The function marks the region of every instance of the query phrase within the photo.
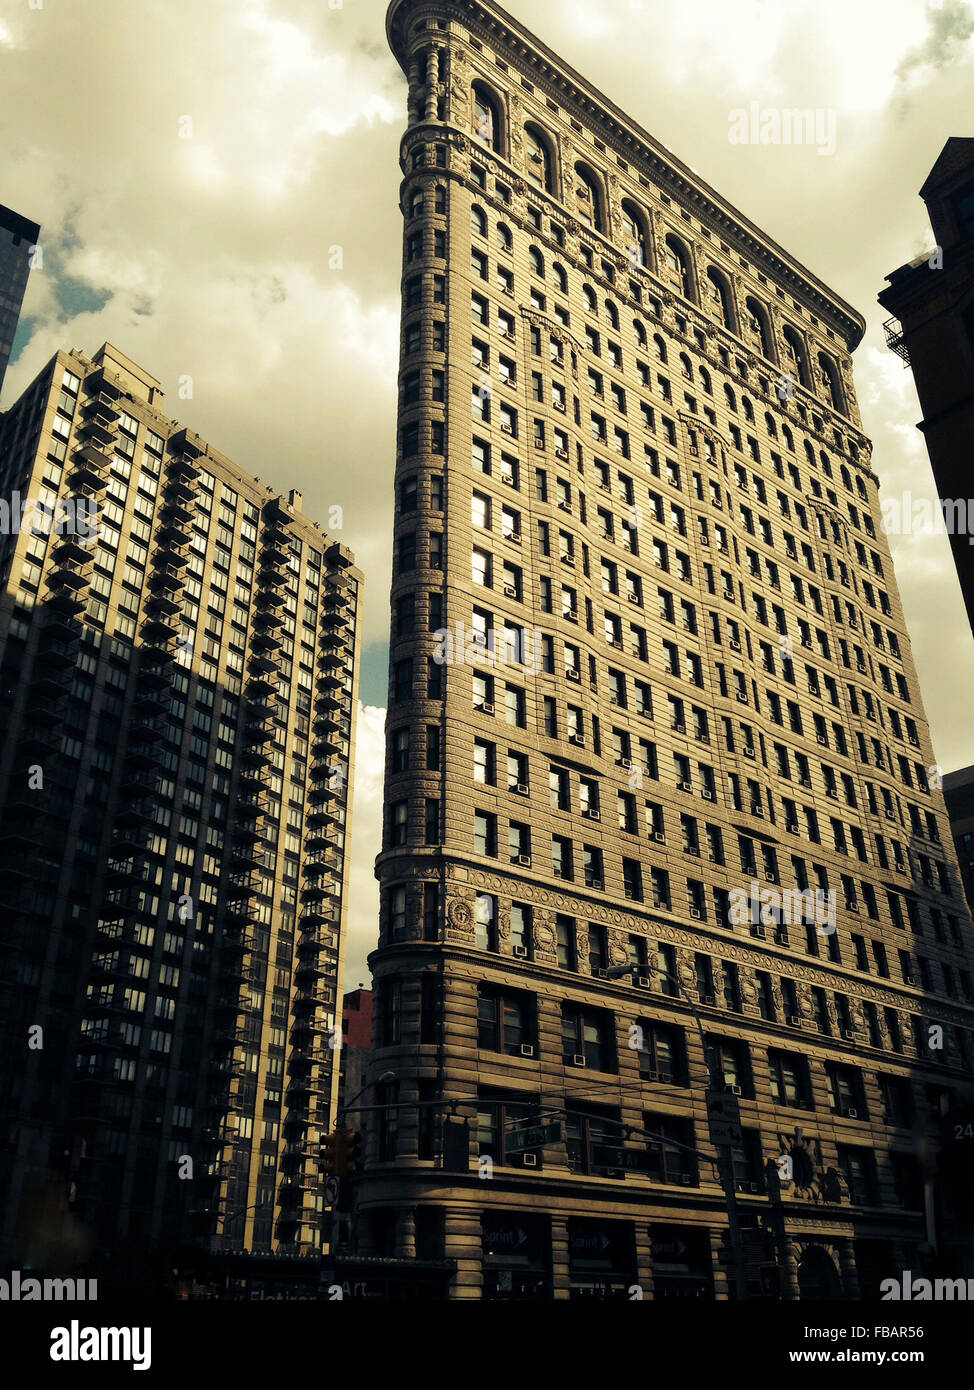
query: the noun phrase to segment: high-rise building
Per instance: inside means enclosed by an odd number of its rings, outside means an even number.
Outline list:
[[[0,205],[0,390],[2,390],[5,373],[11,352],[32,262],[32,253],[39,240],[40,229],[37,224],[6,207]]]
[[[108,344],[93,356],[60,351],[0,421],[0,498],[13,522],[3,528],[0,675],[4,743],[0,774],[0,913],[4,1238],[7,1258],[51,1267],[108,1254],[117,1273],[122,1253],[196,1241],[210,1249],[311,1252],[319,1245],[318,1140],[334,1120],[348,856],[349,780],[354,746],[361,580],[350,551],[303,514],[300,493],[280,495],[164,413],[160,383]]]
[[[953,839],[968,905],[974,908],[974,765],[943,775],[943,791]]]
[[[451,1297],[482,1298],[725,1296],[781,1288],[783,1297],[857,1296],[943,1238],[922,1215],[941,1114],[970,1095],[973,1046],[972,935],[941,795],[926,777],[934,758],[854,392],[850,356],[864,329],[855,311],[496,4],[393,0],[387,36],[408,81],[408,126],[401,144],[404,256],[384,845],[377,861],[381,900],[365,1171],[357,1184],[355,1241],[363,1257],[454,1261]]]
[[[971,627],[974,632],[974,549],[969,542],[974,526],[974,501],[971,497],[969,451],[974,429],[974,138],[949,138],[920,191],[930,219],[936,247],[887,276],[888,285],[878,300],[893,316],[886,324],[887,341],[912,370],[923,416],[919,425],[929,454]]]

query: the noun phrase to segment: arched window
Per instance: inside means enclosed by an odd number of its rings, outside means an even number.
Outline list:
[[[508,227],[502,223],[498,223],[496,230],[496,244],[499,249],[506,252],[510,252],[512,248],[512,235]]]
[[[483,209],[475,205],[471,209],[471,234],[483,237],[487,236],[488,229],[487,216]]]
[[[597,316],[598,312],[597,297],[594,290],[589,285],[583,285],[583,295],[587,311]]]
[[[747,396],[742,396],[741,403],[744,416],[747,421],[753,423],[754,419],[754,412],[752,403]]]
[[[560,263],[554,262],[552,268],[559,291],[564,294],[568,294],[568,279],[567,272]]]
[[[734,331],[734,319],[731,287],[725,275],[714,267],[709,267],[707,274],[707,292],[708,300],[711,310],[729,330]]]
[[[474,138],[503,156],[505,152],[503,138],[503,125],[499,99],[480,81],[474,83],[472,88],[473,104],[473,119],[472,124]]]
[[[806,440],[804,443],[804,448],[807,460],[811,467],[816,467],[816,462],[814,449],[810,442]]]
[[[681,294],[688,299],[692,299],[692,283],[689,254],[684,244],[672,235],[667,235],[665,240],[666,256],[666,265],[669,277],[677,286]]]
[[[819,352],[818,359],[822,381],[825,387],[826,393],[833,408],[840,413],[844,412],[844,401],[839,372],[834,360],[823,352]]]
[[[858,461],[859,453],[858,446],[853,441],[849,441],[849,452],[851,460],[854,462]]]
[[[543,255],[537,247],[531,246],[529,249],[529,259],[531,266],[532,273],[539,278],[545,278],[545,267]]]
[[[852,484],[851,475],[847,467],[843,464],[840,468],[840,472],[841,480],[845,488],[850,492],[852,491]]]
[[[624,199],[621,204],[623,228],[627,255],[631,266],[647,267],[649,263],[649,238],[644,216],[637,206],[629,199]]]
[[[422,189],[416,189],[411,193],[408,205],[408,216],[411,218],[418,216],[423,210],[425,199],[425,191]]]
[[[788,364],[793,366],[795,373],[800,384],[809,389],[811,384],[809,374],[807,357],[804,344],[798,332],[790,325],[785,325],[782,335],[785,345]]]
[[[618,331],[619,327],[619,317],[618,310],[614,303],[610,300],[605,300],[605,308],[608,321],[611,327]]]
[[[747,326],[751,334],[759,340],[762,354],[774,362],[773,337],[769,315],[766,307],[750,295],[745,302]]]
[[[692,364],[687,354],[681,352],[679,358],[683,378],[689,382],[694,380]]]
[[[794,452],[794,441],[792,432],[787,424],[782,424],[782,435],[788,449],[792,452]]]
[[[525,171],[528,178],[550,193],[554,193],[554,163],[550,138],[535,124],[527,124],[525,128]]]
[[[644,347],[647,345],[647,337],[645,327],[639,319],[633,319],[633,325],[636,341],[639,346]]]
[[[824,450],[819,450],[819,457],[822,469],[826,476],[830,478],[832,477],[832,471],[830,461]]]
[[[577,215],[581,221],[602,233],[606,231],[602,193],[598,179],[590,167],[580,162],[575,164],[576,186],[576,199]]]
[[[729,384],[724,384],[724,391],[728,409],[733,413],[737,413],[737,406],[735,393]]]
[[[660,362],[665,365],[667,362],[667,350],[666,345],[660,334],[655,334],[653,339],[656,350],[657,356]]]
[[[770,412],[766,411],[764,417],[765,425],[767,432],[772,439],[777,439],[777,426],[773,416]]]
[[[709,371],[701,365],[698,369],[699,378],[705,392],[709,395],[713,395],[712,380]]]

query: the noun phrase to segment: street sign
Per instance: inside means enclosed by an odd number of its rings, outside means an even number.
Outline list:
[[[559,1121],[548,1122],[548,1123],[509,1131],[505,1137],[505,1150],[511,1154],[539,1148],[559,1141],[561,1137],[561,1125]]]
[[[628,1148],[606,1144],[594,1144],[592,1148],[592,1158],[595,1165],[618,1169],[637,1170],[647,1170],[650,1166],[650,1155],[647,1150]]]
[[[338,1198],[340,1190],[340,1180],[336,1177],[330,1177],[326,1180],[325,1187],[325,1198],[326,1204],[330,1206],[335,1204]]]
[[[743,1142],[738,1099],[732,1092],[707,1091],[706,1098],[710,1136],[715,1145],[741,1146]]]

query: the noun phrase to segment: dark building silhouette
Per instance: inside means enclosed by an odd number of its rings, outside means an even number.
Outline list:
[[[886,276],[890,286],[879,295],[879,301],[894,317],[886,323],[888,342],[912,369],[923,415],[918,427],[923,433],[950,535],[950,543],[971,626],[974,631],[974,515],[971,452],[974,439],[974,138],[949,138],[919,193],[927,208],[936,244],[931,251]]]
[[[32,262],[32,252],[39,239],[40,229],[38,225],[7,207],[0,205],[0,391],[2,391],[5,373],[11,352]]]
[[[318,1139],[334,1120],[348,856],[347,821],[355,713],[361,580],[350,553],[304,514],[300,492],[281,496],[165,413],[160,383],[108,344],[93,356],[60,351],[0,421],[0,500],[46,499],[54,517],[5,528],[0,549],[0,998],[0,1184],[4,1200],[0,1269],[141,1256],[173,1241],[266,1254],[310,1254],[320,1246]]]
[[[969,906],[974,907],[974,766],[969,766],[945,775],[943,781],[943,792],[961,875]]]

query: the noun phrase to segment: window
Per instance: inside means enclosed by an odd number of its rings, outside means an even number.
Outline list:
[[[807,1064],[804,1059],[787,1053],[769,1050],[768,1055],[773,1100],[780,1105],[809,1109],[813,1109]]]
[[[562,1033],[563,1051],[566,1064],[583,1065],[588,1068],[603,1072],[613,1072],[617,1071],[614,1043],[614,1031],[612,1025],[612,1016],[604,1011],[586,1008],[572,1003],[562,1003]]]
[[[497,819],[496,814],[475,809],[474,816],[474,852],[487,857],[497,857]]]
[[[646,1082],[683,1086],[688,1085],[688,1071],[685,1034],[683,1029],[673,1025],[643,1020],[638,1025],[638,1060],[641,1079]]]
[[[503,156],[504,152],[502,124],[500,117],[500,105],[493,93],[482,83],[476,82],[473,87],[473,134],[477,140]]]
[[[632,268],[648,266],[648,239],[645,220],[643,214],[631,200],[625,199],[622,202],[622,213],[623,229],[626,241],[626,251]]]
[[[697,1185],[697,1160],[693,1150],[695,1146],[693,1122],[670,1115],[646,1112],[643,1117],[643,1127],[656,1138],[646,1140],[649,1161],[647,1172],[651,1180],[662,1183],[688,1185]]]
[[[553,162],[549,138],[537,125],[529,124],[525,126],[525,172],[528,178],[548,192],[554,192],[553,179]]]
[[[517,991],[502,990],[482,984],[478,991],[478,1045],[481,1049],[520,1056],[525,1047],[536,1050],[536,1034],[533,1001],[530,996]]]
[[[675,237],[669,234],[665,240],[665,266],[668,277],[684,297],[692,299],[692,286],[688,248]]]
[[[580,162],[575,164],[576,188],[576,212],[580,221],[600,232],[606,232],[601,188],[597,176],[586,164]]]

